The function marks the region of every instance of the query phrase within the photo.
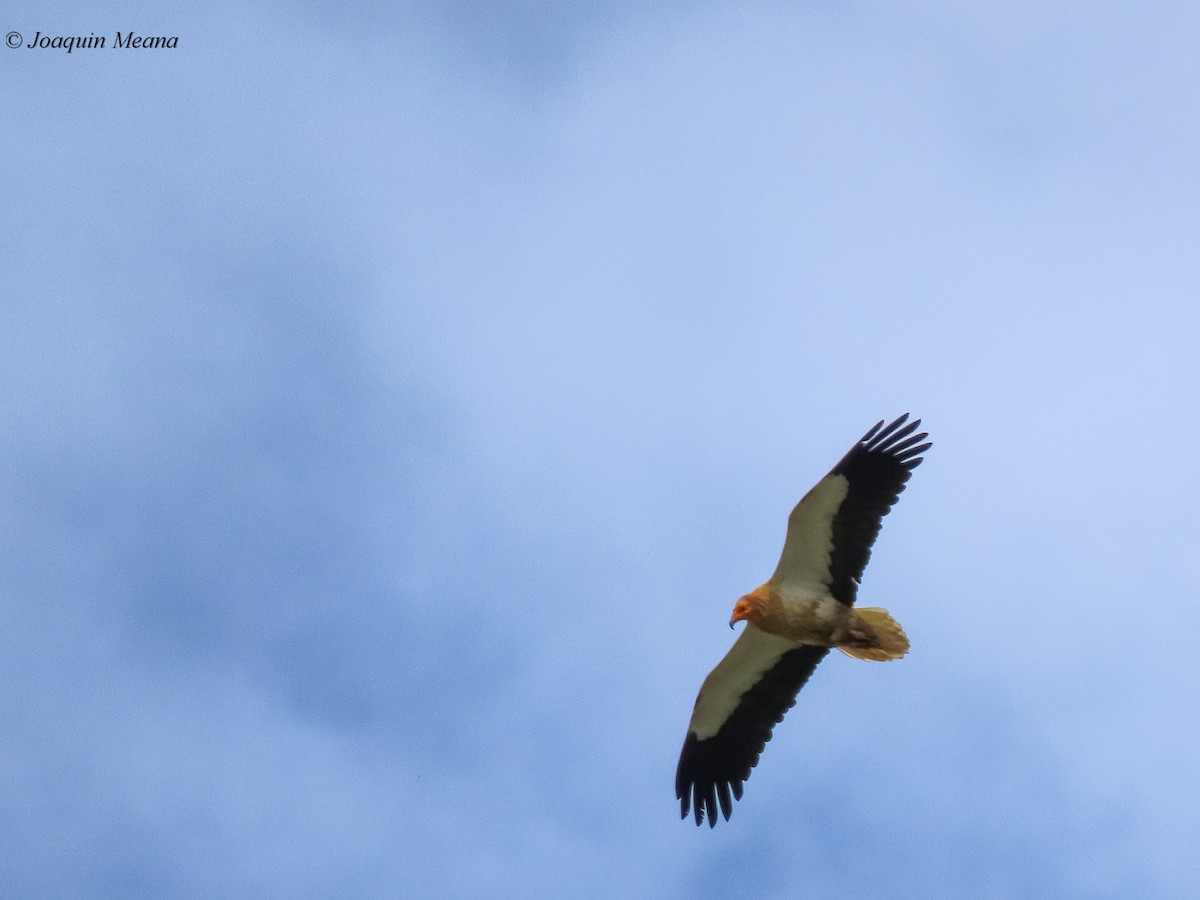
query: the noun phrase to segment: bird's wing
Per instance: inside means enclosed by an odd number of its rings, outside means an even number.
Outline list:
[[[743,782],[748,778],[774,728],[792,706],[799,691],[829,649],[823,647],[799,646],[784,638],[765,633],[749,622],[731,649],[706,678],[699,692],[677,769],[676,792],[684,819],[692,807],[698,826],[707,817],[711,828],[717,823],[718,809],[728,821],[734,798],[741,799]]]
[[[931,446],[924,432],[913,434],[921,423],[918,419],[906,425],[907,413],[887,426],[881,421],[858,441],[837,465],[796,505],[789,517],[786,542],[772,582],[825,586],[834,598],[851,606],[883,518],[898,498],[913,470],[923,461],[920,455]]]

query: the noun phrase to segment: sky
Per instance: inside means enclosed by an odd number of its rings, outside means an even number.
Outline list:
[[[57,4],[51,13],[6,6],[0,132],[0,680],[0,869],[11,897],[1192,897],[1200,880],[1195,645],[1200,603],[1190,570],[1195,544],[1200,203],[1200,11],[1186,3],[870,3],[444,2],[416,4]],[[885,524],[858,596],[893,611],[913,642],[908,659],[878,666],[830,655],[775,733],[730,820],[711,831],[679,820],[673,773],[699,682],[730,646],[729,609],[774,569],[790,507],[875,421],[920,415],[935,444]],[[105,49],[26,48],[37,35],[106,35]],[[174,49],[113,48],[124,30],[179,37]]]

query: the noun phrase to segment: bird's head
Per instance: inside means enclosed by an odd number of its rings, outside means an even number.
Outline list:
[[[758,624],[763,620],[767,613],[766,607],[770,600],[767,585],[763,585],[751,592],[743,596],[736,601],[729,623],[731,628],[739,621],[746,621]]]

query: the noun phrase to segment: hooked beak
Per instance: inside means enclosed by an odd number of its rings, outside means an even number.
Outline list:
[[[731,629],[733,629],[735,622],[748,620],[751,612],[750,604],[743,599],[739,599],[735,605],[729,623]]]

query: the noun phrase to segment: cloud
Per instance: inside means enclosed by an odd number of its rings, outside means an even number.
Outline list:
[[[1186,634],[1188,468],[1189,226],[1175,82],[1192,24],[1153,15],[1127,35],[1106,7],[1077,35],[1074,21],[1019,8],[1010,22],[927,4],[901,20],[871,10],[677,7],[655,14],[599,4],[552,23],[534,7],[506,7],[474,21],[447,5],[393,13],[375,30],[370,6],[352,8],[341,30],[306,9],[259,7],[191,23],[185,52],[144,61],[9,55],[22,129],[11,137],[13,227],[0,238],[10,265],[0,351],[3,480],[0,669],[11,687],[0,744],[12,809],[0,845],[12,889],[28,895],[377,894],[404,888],[439,895],[719,891],[860,893],[882,886],[930,895],[1185,895],[1196,818],[1179,787],[1195,782],[1184,663],[1143,620],[1151,602]],[[895,611],[915,641],[912,658],[893,668],[827,661],[777,733],[730,826],[703,834],[675,820],[670,778],[695,688],[728,646],[727,604],[773,566],[789,506],[877,417],[923,414],[936,445],[884,530],[862,591]],[[1132,85],[1104,68],[1109,47],[1123,47]]]

